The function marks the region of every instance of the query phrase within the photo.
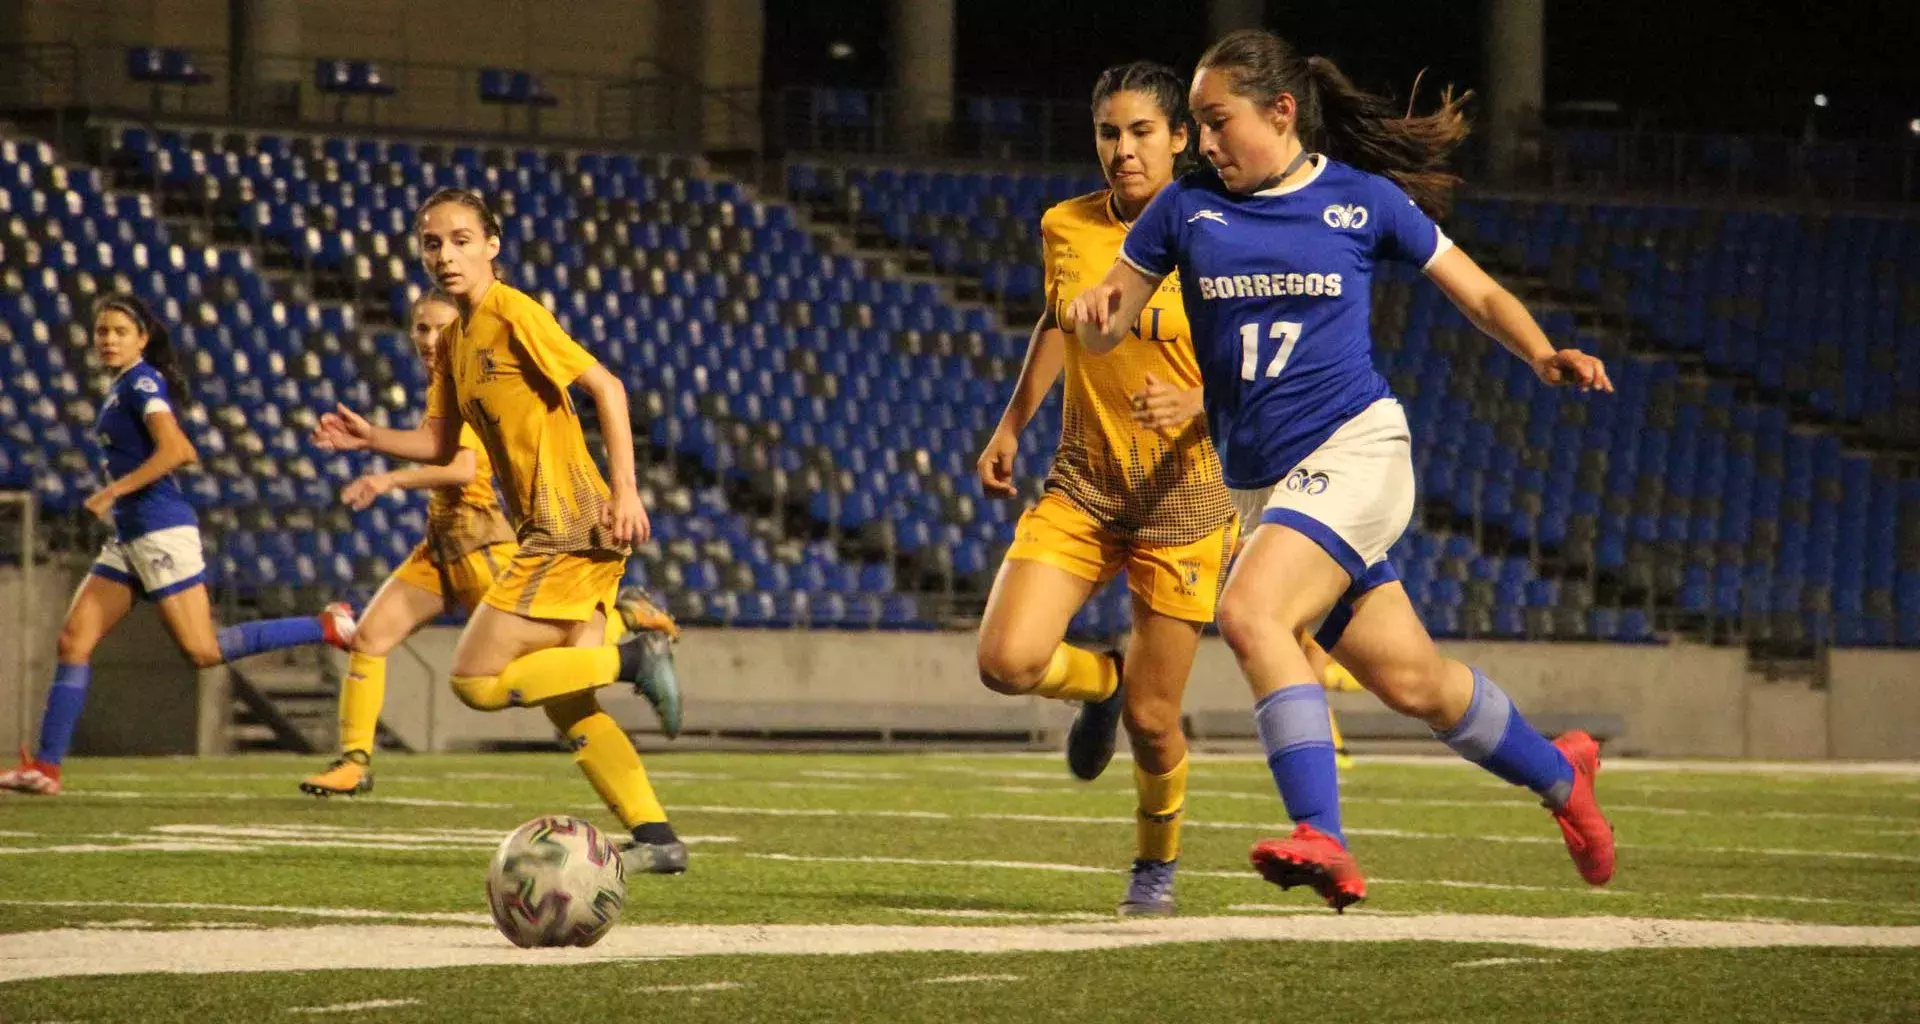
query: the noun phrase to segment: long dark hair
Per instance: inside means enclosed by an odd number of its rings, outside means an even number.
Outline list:
[[[1209,48],[1199,61],[1199,68],[1226,72],[1233,92],[1265,108],[1285,92],[1294,96],[1298,112],[1296,129],[1305,147],[1366,171],[1389,177],[1432,217],[1444,216],[1460,178],[1447,168],[1448,157],[1468,136],[1469,126],[1462,107],[1472,93],[1455,96],[1450,86],[1442,91],[1438,110],[1415,116],[1409,107],[1403,111],[1386,98],[1358,88],[1332,61],[1320,56],[1303,57],[1285,39],[1264,30],[1248,29],[1229,33]]]
[[[1107,68],[1098,77],[1092,91],[1091,109],[1097,113],[1100,104],[1119,92],[1138,91],[1151,97],[1167,120],[1169,133],[1191,127],[1187,96],[1188,85],[1173,68],[1156,62],[1139,60]],[[1177,176],[1189,169],[1192,163],[1192,134],[1189,130],[1188,146],[1174,154],[1174,172]]]
[[[184,404],[190,400],[191,394],[167,326],[155,316],[149,306],[137,296],[125,293],[115,293],[101,298],[94,305],[92,315],[94,323],[107,311],[117,311],[130,318],[148,338],[141,358],[159,372],[167,384],[174,402]]]

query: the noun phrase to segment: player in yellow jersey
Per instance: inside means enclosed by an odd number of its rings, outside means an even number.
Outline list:
[[[422,626],[446,613],[471,614],[502,568],[511,563],[519,548],[494,491],[491,461],[470,426],[462,426],[459,453],[445,466],[422,466],[360,476],[343,489],[342,501],[359,511],[390,490],[418,488],[428,490],[427,536],[385,582],[362,614],[359,628],[347,648],[352,653],[340,697],[340,755],[329,766],[301,782],[300,789],[315,796],[353,795],[373,789],[371,762],[379,714],[384,702],[386,659],[391,650]],[[459,316],[452,298],[432,291],[413,303],[409,316],[409,336],[426,367],[435,367],[440,333]],[[650,611],[672,629],[672,624],[639,593],[622,594],[622,616],[608,621],[610,626],[631,628]]]
[[[456,647],[450,682],[461,701],[478,710],[539,706],[573,747],[575,761],[608,807],[633,834],[622,855],[629,872],[678,873],[687,868],[686,848],[671,828],[628,734],[599,706],[594,691],[616,681],[630,682],[659,711],[669,733],[678,731],[678,694],[666,688],[672,678],[651,670],[661,638],[653,632],[606,644],[629,546],[649,536],[648,516],[638,497],[629,409],[624,385],[570,337],[540,303],[496,278],[493,261],[500,251],[500,224],[476,192],[447,188],[427,198],[415,225],[425,267],[440,289],[454,300],[459,314],[441,336],[423,420],[411,430],[376,427],[344,407],[322,416],[314,441],[325,450],[370,450],[419,463],[445,465],[459,456],[463,427],[471,426],[493,466],[519,547],[486,588]],[[591,457],[570,388],[576,385],[596,403],[611,483]]]
[[[1042,499],[1022,516],[989,598],[980,633],[978,659],[982,683],[998,692],[1081,702],[1066,750],[1071,773],[1089,781],[1103,772],[1114,750],[1116,725],[1123,717],[1132,743],[1138,804],[1136,857],[1122,915],[1170,915],[1188,768],[1180,705],[1202,629],[1211,620],[1237,537],[1237,517],[1200,409],[1200,382],[1177,280],[1169,276],[1122,347],[1103,357],[1090,356],[1056,326],[1057,312],[1110,267],[1131,222],[1168,181],[1188,143],[1185,83],[1168,67],[1139,61],[1107,70],[1092,91],[1095,144],[1109,189],[1059,203],[1041,217],[1047,310],[1037,325],[1014,393],[976,468],[987,492],[1012,497],[1017,439],[1064,368],[1065,398],[1061,437]],[[1124,568],[1133,603],[1133,630],[1125,655],[1095,653],[1062,642],[1071,619],[1086,600]],[[1156,383],[1165,389],[1165,425],[1137,424],[1133,396]]]

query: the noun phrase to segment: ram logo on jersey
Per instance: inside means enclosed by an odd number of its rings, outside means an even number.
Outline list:
[[[1223,227],[1227,225],[1227,221],[1222,213],[1211,209],[1203,209],[1198,211],[1186,221],[1190,224],[1202,220],[1206,220],[1218,223]]]
[[[1203,300],[1287,296],[1339,297],[1342,293],[1342,275],[1338,273],[1275,273],[1267,274],[1198,277],[1199,290]]]
[[[1322,219],[1330,227],[1337,229],[1359,230],[1365,227],[1369,218],[1368,210],[1363,206],[1356,204],[1332,204],[1323,209]]]

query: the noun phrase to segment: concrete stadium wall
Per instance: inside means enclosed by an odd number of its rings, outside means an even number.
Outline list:
[[[645,138],[658,147],[660,124],[677,126],[674,148],[735,148],[758,143],[757,106],[687,93],[669,97],[653,89],[636,94],[618,83],[636,79],[661,80],[755,96],[760,89],[765,15],[755,0],[287,0],[255,0],[262,29],[255,52],[288,59],[262,60],[258,82],[297,85],[300,119],[322,123],[335,118],[338,100],[311,89],[314,59],[375,60],[398,92],[377,104],[380,127],[479,133],[527,132],[529,111],[479,104],[471,68],[496,67],[533,71],[561,102],[539,113],[540,134],[557,137]],[[168,89],[165,110],[189,116],[219,116],[229,94],[230,0],[0,0],[0,42],[68,44],[80,48],[90,102],[122,109],[146,109],[151,89],[126,79],[124,49],[136,46],[179,47],[196,53],[211,82],[180,94]],[[369,107],[357,98],[346,105],[349,127],[364,124]],[[52,90],[32,78],[20,88]]]
[[[1610,750],[1652,756],[1791,758],[1920,758],[1920,652],[1847,650],[1830,654],[1828,689],[1768,682],[1749,671],[1742,651],[1682,644],[1657,647],[1460,642],[1447,649],[1500,681],[1531,714],[1612,715],[1625,725]],[[690,629],[677,651],[689,729],[739,732],[840,730],[925,735],[984,732],[1040,738],[1063,730],[1071,709],[1054,701],[1000,698],[977,683],[971,634],[863,633]],[[229,706],[221,670],[195,675],[148,608],[141,608],[103,645],[77,750],[88,753],[215,752]],[[546,742],[554,735],[543,714],[526,709],[486,714],[461,707],[443,682],[459,630],[439,626],[423,631],[390,659],[386,722],[417,750],[460,750],[488,744]],[[75,563],[38,571],[28,632],[34,662],[24,678],[19,671],[18,640],[0,643],[0,741],[30,743],[52,667],[54,637],[82,565]],[[1188,691],[1187,710],[1235,721],[1247,714],[1247,695],[1230,652],[1212,639],[1202,646]],[[623,685],[602,690],[602,702],[622,722],[643,735],[656,729],[651,711]],[[0,570],[0,637],[16,637],[22,591],[17,570]],[[1367,694],[1333,694],[1332,703],[1342,712],[1380,712],[1382,707]]]
[[[1682,644],[1661,647],[1460,642],[1447,649],[1500,681],[1530,713],[1616,716],[1625,727],[1609,748],[1624,754],[1677,757],[1920,758],[1920,652],[1836,652],[1833,690],[1765,681],[1749,673],[1744,651]],[[1070,708],[1048,700],[999,698],[977,683],[971,635],[690,630],[677,651],[689,730],[882,730],[923,734],[988,731],[1037,737],[1057,733],[1069,720]],[[553,733],[542,715],[525,709],[485,715],[458,705],[435,667],[448,664],[457,630],[426,630],[390,662],[388,723],[418,749],[457,750],[488,743],[546,741]],[[1248,699],[1230,652],[1216,640],[1202,646],[1185,703],[1190,714],[1246,715]],[[604,704],[628,727],[645,734],[654,730],[653,715],[624,686],[602,690]],[[1335,708],[1349,713],[1382,710],[1368,694],[1334,694]]]
[[[87,708],[76,730],[72,752],[84,755],[191,754],[202,750],[202,691],[224,694],[224,672],[199,673],[183,658],[152,606],[141,602],[97,649]],[[74,589],[86,570],[84,560],[38,566],[32,593],[25,592],[18,568],[0,571],[0,636],[16,636],[23,600],[28,600],[30,665],[24,678],[20,672],[19,638],[0,645],[0,738],[7,740],[5,749],[34,742],[47,687],[51,684],[58,631]]]

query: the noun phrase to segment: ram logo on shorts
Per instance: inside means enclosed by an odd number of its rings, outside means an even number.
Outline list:
[[[170,553],[163,552],[153,555],[149,560],[150,567],[157,572],[165,572],[174,569],[174,561]]]
[[[1285,486],[1288,490],[1305,494],[1310,496],[1322,494],[1327,490],[1330,482],[1326,473],[1310,472],[1305,469],[1297,469],[1285,479]]]

